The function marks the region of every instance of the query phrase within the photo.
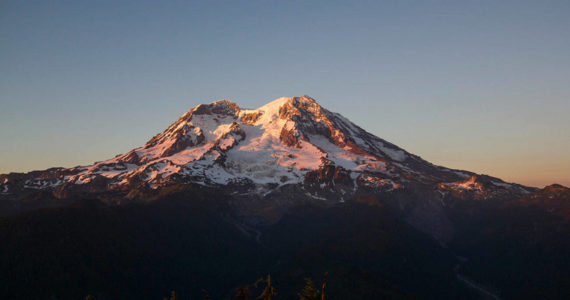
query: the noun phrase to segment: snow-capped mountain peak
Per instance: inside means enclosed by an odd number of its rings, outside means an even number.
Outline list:
[[[143,185],[153,189],[174,182],[190,183],[207,186],[240,186],[248,193],[266,193],[288,185],[302,185],[309,189],[325,189],[343,194],[353,193],[359,188],[391,191],[422,184],[450,183],[444,187],[454,187],[453,182],[459,182],[474,174],[469,172],[453,170],[433,165],[412,154],[367,132],[339,114],[328,111],[309,96],[279,98],[256,109],[243,109],[229,99],[196,106],[184,114],[164,131],[150,139],[146,144],[127,153],[89,166],[70,169],[58,169],[41,179],[35,178],[28,180],[24,188],[55,188],[64,191],[83,188],[88,191],[128,190]],[[344,184],[342,188],[334,184],[340,182]],[[315,191],[312,197],[319,197]]]

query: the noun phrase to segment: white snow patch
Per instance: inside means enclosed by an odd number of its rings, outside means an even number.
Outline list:
[[[387,155],[392,159],[400,162],[404,161],[407,157],[406,153],[402,150],[397,149],[393,149],[385,146],[382,142],[377,142],[376,144],[380,149],[383,152]]]
[[[494,182],[496,181],[491,181],[492,183],[493,184],[500,187],[507,188],[511,188],[514,187],[510,184],[506,183]]]

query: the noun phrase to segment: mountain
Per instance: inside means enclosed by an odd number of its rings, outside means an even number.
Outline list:
[[[517,199],[535,189],[505,182],[497,178],[436,166],[390,143],[367,132],[339,114],[328,111],[307,95],[302,97],[280,98],[257,109],[241,109],[236,103],[226,100],[196,106],[184,114],[164,131],[151,139],[143,146],[108,160],[85,166],[67,169],[56,168],[24,174],[14,173],[0,176],[0,197],[3,215],[43,206],[56,206],[74,197],[91,197],[118,204],[130,201],[147,201],[170,185],[184,185],[188,188],[203,188],[230,191],[235,198],[242,200],[240,205],[248,215],[254,212],[267,219],[277,219],[290,206],[301,201],[326,201],[331,204],[374,196],[397,200],[409,222],[441,239],[447,239],[451,234],[445,217],[440,212],[440,205],[431,205],[434,201],[444,205],[450,199]],[[418,204],[418,194],[423,199]],[[421,211],[415,210],[422,205]]]
[[[282,300],[296,297],[306,276],[318,280],[328,271],[327,299],[492,298],[518,299],[523,298],[567,299],[570,294],[570,246],[569,189],[556,184],[539,190],[481,174],[434,165],[362,129],[338,113],[328,111],[308,96],[278,99],[256,109],[243,109],[228,99],[196,106],[144,145],[110,159],[85,166],[0,175],[0,281],[0,299],[77,299],[93,293],[98,299],[158,299],[176,289],[184,299],[196,299],[205,288],[214,299],[231,299],[237,287],[250,284],[270,273]]]
[[[2,175],[2,189],[4,195],[23,189],[55,189],[60,196],[71,190],[100,191],[103,182],[109,186],[102,189],[123,191],[143,183],[154,189],[173,181],[190,182],[206,186],[221,185],[249,186],[246,192],[262,194],[276,190],[286,185],[303,183],[316,171],[330,167],[344,174],[350,185],[359,187],[366,186],[384,190],[396,190],[419,183],[424,184],[448,183],[441,189],[481,190],[481,184],[471,185],[459,182],[474,175],[470,172],[453,170],[433,165],[412,154],[365,131],[339,114],[328,111],[308,96],[280,98],[255,110],[241,109],[231,101],[223,100],[195,107],[183,115],[163,132],[155,136],[143,146],[111,159],[88,166],[68,169],[59,168],[25,174]],[[505,183],[498,179],[486,177],[485,182],[503,190],[519,193],[528,191],[524,187]],[[73,185],[91,188],[78,188]]]

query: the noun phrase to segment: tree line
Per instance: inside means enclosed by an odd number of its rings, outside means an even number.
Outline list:
[[[274,300],[277,295],[277,290],[272,281],[269,273],[265,278],[259,278],[256,282],[251,285],[247,285],[241,286],[236,289],[233,299],[238,300],[251,300],[255,299],[264,300]],[[325,272],[320,288],[316,288],[314,281],[309,277],[305,277],[305,285],[301,291],[297,295],[300,300],[325,300],[325,293],[327,274]],[[179,296],[175,291],[171,291],[169,298],[164,296],[163,300],[179,300]],[[252,299],[252,290],[250,286],[257,290],[261,289],[260,294]],[[203,300],[212,300],[207,290],[203,290]],[[84,300],[96,300],[95,296],[89,295]]]

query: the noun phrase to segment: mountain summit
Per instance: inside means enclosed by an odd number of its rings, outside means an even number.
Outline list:
[[[355,180],[362,174],[383,174],[384,184],[393,187],[397,186],[389,179],[401,173],[395,169],[403,169],[407,160],[419,160],[401,149],[369,134],[338,114],[333,113],[323,108],[313,99],[307,96],[287,98],[280,98],[254,110],[242,109],[231,101],[223,100],[195,107],[181,117],[164,131],[150,140],[147,144],[128,153],[90,167],[70,178],[76,184],[88,183],[99,176],[111,179],[113,184],[124,185],[132,181],[145,181],[154,187],[170,180],[172,176],[182,177],[191,182],[207,185],[252,184],[265,190],[288,184],[303,183],[308,172],[330,165],[351,173],[351,178]]]

